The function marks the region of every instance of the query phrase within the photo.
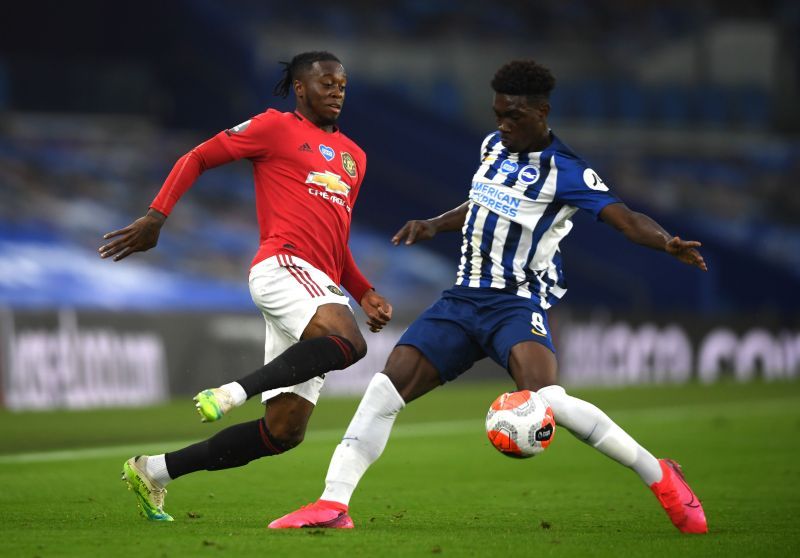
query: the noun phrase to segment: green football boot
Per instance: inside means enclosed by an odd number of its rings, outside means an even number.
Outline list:
[[[128,484],[128,489],[134,492],[141,515],[152,521],[173,521],[173,517],[163,510],[164,498],[167,491],[147,475],[145,464],[148,457],[143,455],[130,458],[123,464],[122,479]]]
[[[215,388],[202,391],[192,399],[196,402],[195,407],[203,422],[211,422],[219,420],[225,414],[236,406],[232,397],[226,389],[220,388]]]

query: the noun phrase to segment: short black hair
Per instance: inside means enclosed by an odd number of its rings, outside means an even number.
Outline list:
[[[276,96],[286,98],[291,90],[293,82],[302,72],[308,70],[315,62],[328,61],[342,62],[332,53],[325,51],[311,51],[298,54],[289,62],[278,62],[284,66],[283,71],[283,76],[279,82],[275,85],[273,92]]]
[[[555,85],[555,79],[549,69],[530,59],[513,60],[503,65],[495,74],[491,82],[491,86],[494,91],[501,94],[525,96],[542,100],[547,100]]]

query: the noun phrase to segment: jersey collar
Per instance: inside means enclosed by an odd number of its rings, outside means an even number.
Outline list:
[[[293,113],[295,117],[306,125],[323,133],[331,135],[338,134],[339,130],[338,126],[334,125],[333,129],[330,133],[326,131],[312,123],[296,110],[294,110]]]

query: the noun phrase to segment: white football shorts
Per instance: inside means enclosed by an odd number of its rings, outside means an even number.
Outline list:
[[[284,254],[279,254],[261,261],[250,269],[249,286],[252,299],[263,315],[266,325],[265,350],[264,363],[268,363],[300,340],[303,332],[321,305],[333,303],[347,306],[352,311],[348,298],[326,274],[300,258]],[[316,405],[325,377],[319,376],[296,385],[262,392],[262,403],[282,393],[295,393]]]

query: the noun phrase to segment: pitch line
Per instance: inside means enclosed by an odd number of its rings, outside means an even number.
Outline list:
[[[179,440],[108,446],[67,450],[0,455],[0,465],[66,461],[112,457],[118,455],[132,455],[153,452],[162,452],[171,448],[179,448],[199,441],[195,440]],[[405,425],[398,425],[393,429],[392,438],[404,438],[427,437],[474,432],[482,435],[483,425],[482,420],[463,420],[461,421],[451,421],[416,423]],[[340,428],[315,430],[307,433],[305,438],[306,442],[319,442],[338,441],[344,434],[346,426]]]
[[[640,409],[627,409],[611,412],[611,418],[625,427],[627,420],[656,421],[662,425],[669,422],[686,421],[688,416],[696,419],[713,417],[720,412],[747,405],[748,412],[752,415],[786,415],[788,410],[794,412],[800,402],[800,398],[794,397],[787,398],[744,401],[725,401],[702,404],[696,403],[663,407],[655,407]],[[0,465],[66,461],[148,453],[159,452],[173,448],[179,448],[198,441],[198,439],[106,446],[68,450],[0,455]],[[480,419],[430,422],[419,422],[408,424],[399,424],[393,429],[392,438],[420,438],[473,432],[482,435],[484,422]],[[346,427],[315,430],[306,435],[306,442],[321,442],[338,441],[344,434]]]

